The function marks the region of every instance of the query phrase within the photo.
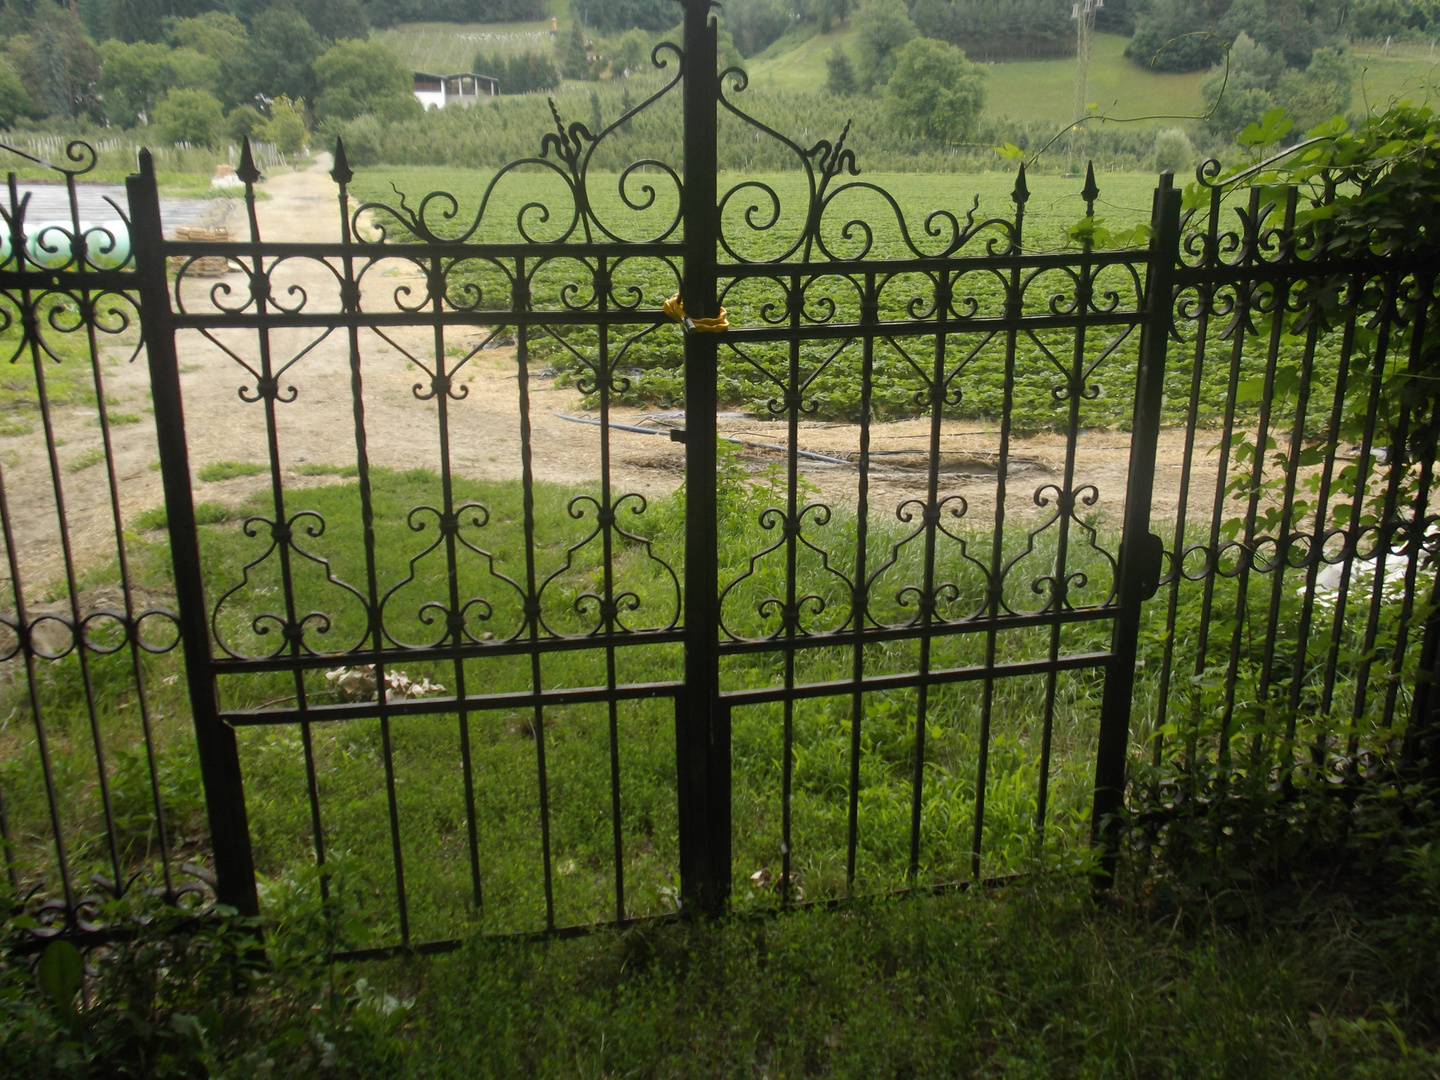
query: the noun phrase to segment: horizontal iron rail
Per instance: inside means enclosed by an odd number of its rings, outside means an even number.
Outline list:
[[[445,715],[449,713],[525,709],[676,697],[684,688],[684,682],[675,682],[508,692],[483,695],[449,696],[308,706],[304,708],[221,710],[221,719],[236,727],[274,726],[290,724],[352,721],[388,717]],[[730,705],[746,705],[909,688],[920,686],[1042,674],[1104,666],[1112,657],[1109,651],[1023,661],[933,669],[927,672],[907,672],[784,686],[721,691],[720,697]]]
[[[282,655],[249,658],[215,657],[213,667],[217,674],[304,670],[371,664],[419,663],[542,653],[600,650],[610,647],[650,646],[683,642],[683,630],[677,628],[664,630],[640,630],[624,633],[507,639],[481,643],[451,644],[411,648],[359,649],[350,652],[322,653],[298,656]]]
[[[208,256],[292,258],[296,257],[348,259],[355,261],[378,261],[393,258],[422,258],[449,257],[542,260],[574,260],[588,257],[627,258],[647,256],[683,256],[684,244],[677,242],[620,242],[578,243],[570,241],[547,241],[504,243],[479,243],[458,241],[386,242],[382,243],[359,241],[349,245],[339,242],[229,241],[218,240],[190,241],[167,240],[161,247],[165,256],[185,258]]]
[[[605,326],[663,325],[672,321],[658,311],[532,309],[524,311],[486,309],[473,311],[375,312],[255,313],[247,310],[233,313],[215,312],[177,312],[171,319],[177,329],[283,329],[294,328],[482,326]],[[933,336],[937,331],[936,319],[902,320],[865,323],[849,322],[806,324],[798,330],[788,326],[732,327],[717,338],[750,341],[777,341],[844,338]],[[1069,329],[1080,327],[1139,325],[1145,317],[1138,310],[1112,313],[1096,312],[1081,315],[1025,314],[1015,317],[998,316],[948,317],[945,323],[946,334],[973,334],[1027,329],[1042,330]]]
[[[991,631],[1001,632],[1114,619],[1118,609],[1114,604],[1089,608],[1080,608],[1059,612],[1038,612],[989,618],[982,614],[972,618],[943,621],[934,616],[928,626],[920,623],[888,626],[869,626],[860,634],[864,642],[887,642],[928,637],[932,639]],[[848,624],[843,627],[821,633],[760,638],[723,638],[719,646],[721,653],[744,653],[778,651],[791,648],[854,647],[857,633]]]
[[[345,666],[446,661],[555,652],[598,651],[607,648],[676,643],[684,640],[682,629],[659,631],[638,631],[628,634],[541,638],[404,649],[364,650],[342,653],[246,658],[214,658],[212,667],[218,676],[264,672],[316,670]],[[862,635],[865,642],[887,642],[930,637],[935,638],[989,631],[1003,631],[1105,620],[1115,617],[1116,607],[1109,605],[1056,612],[1039,612],[988,618],[981,615],[969,620],[932,621],[928,627],[920,625],[867,626]],[[722,653],[770,652],[791,649],[834,647],[854,648],[854,628],[841,627],[830,631],[786,637],[722,638],[718,646]]]
[[[798,683],[792,687],[747,688],[743,690],[721,691],[721,699],[730,707],[890,690],[985,680],[989,678],[1009,678],[1102,667],[1112,659],[1110,651],[1062,656],[1055,660],[1042,659],[950,668],[933,668],[928,671],[886,675],[867,675],[858,680],[852,678],[813,683]]]
[[[385,717],[441,715],[458,712],[532,708],[675,697],[683,688],[683,683],[677,681],[645,684],[620,684],[614,687],[583,687],[547,690],[506,692],[484,695],[448,696],[330,704],[281,709],[275,707],[240,710],[221,710],[222,720],[237,727],[361,720]]]

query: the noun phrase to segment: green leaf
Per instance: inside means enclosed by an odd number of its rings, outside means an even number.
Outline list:
[[[1306,134],[1311,137],[1332,137],[1340,135],[1348,130],[1348,122],[1343,115],[1338,114],[1314,127]]]
[[[84,972],[83,960],[77,948],[70,941],[58,940],[50,943],[43,952],[37,967],[37,978],[41,989],[51,1001],[57,1011],[69,1013],[72,1009],[73,1001],[83,982]]]
[[[1011,142],[1007,142],[1002,145],[994,148],[999,155],[1009,160],[1018,160],[1024,158],[1025,152],[1020,148]]]

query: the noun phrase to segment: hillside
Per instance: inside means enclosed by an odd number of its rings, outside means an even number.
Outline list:
[[[1155,113],[1192,114],[1199,109],[1198,85],[1203,74],[1167,74],[1150,72],[1122,56],[1128,39],[1116,34],[1096,34],[1092,47],[1089,99],[1110,115],[1129,117]],[[1075,60],[1053,59],[989,64],[986,114],[1022,120],[1051,121],[1060,125],[1070,118],[1074,99]],[[747,66],[755,87],[797,90],[822,86],[826,78],[825,60],[837,45],[854,55],[849,28],[804,39],[784,38],[751,60]]]

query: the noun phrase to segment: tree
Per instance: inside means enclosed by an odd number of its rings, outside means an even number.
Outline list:
[[[927,139],[950,143],[963,142],[973,130],[983,108],[985,93],[985,71],[967,60],[962,50],[942,42],[926,38],[914,38],[895,52],[895,69],[886,85],[884,95],[887,114],[899,125]]]
[[[213,58],[190,48],[179,48],[170,50],[168,58],[172,85],[177,87],[204,89],[219,97],[224,84],[221,63]]]
[[[12,66],[0,57],[0,128],[10,128],[17,119],[30,115],[35,108],[18,75]]]
[[[320,90],[314,109],[317,120],[323,122],[329,119],[351,120],[364,113],[372,113],[392,120],[419,115],[422,110],[412,91],[412,72],[392,50],[379,42],[352,39],[338,42],[314,62],[314,74]]]
[[[611,75],[619,74],[624,75],[649,69],[649,59],[652,48],[649,34],[637,28],[629,30],[616,41],[612,50]]]
[[[1295,0],[1235,0],[1218,22],[1220,35],[1233,41],[1242,33],[1284,59],[1290,66],[1303,68],[1309,64],[1314,50],[1322,44],[1325,36],[1316,21],[1308,16]]]
[[[1358,73],[1358,65],[1351,57],[1331,48],[1315,49],[1310,63],[1304,72],[1288,70],[1280,76],[1276,98],[1301,130],[1306,130],[1336,115],[1343,115],[1350,106]]]
[[[98,104],[97,91],[100,72],[98,54],[74,12],[47,2],[36,4],[28,33],[12,38],[9,43],[10,58],[31,100],[46,113],[66,118],[74,118],[95,114]]]
[[[238,143],[246,137],[251,136],[265,123],[265,117],[251,105],[246,104],[235,107],[225,116],[225,131],[234,142]]]
[[[211,11],[194,17],[177,20],[170,25],[166,38],[172,46],[178,48],[189,48],[223,63],[235,62],[245,55],[249,46],[249,34],[245,27],[233,14]]]
[[[214,96],[202,90],[190,89],[175,89],[168,92],[155,108],[155,128],[163,139],[172,143],[183,141],[212,147],[218,140],[224,120],[221,104]]]
[[[273,101],[270,108],[270,117],[257,131],[258,137],[263,140],[273,142],[282,153],[292,154],[304,151],[308,135],[308,128],[304,114],[304,100],[295,101],[282,94]]]
[[[590,0],[581,8],[591,27],[600,34],[609,34],[634,28],[654,31],[663,30],[671,25],[675,17],[675,7],[667,0]],[[573,6],[570,11],[573,19],[578,13]]]
[[[1205,36],[1216,31],[1215,21],[1207,5],[1190,0],[1155,0],[1151,12],[1138,20],[1133,38],[1125,51],[1126,56],[1160,71],[1197,71],[1223,61],[1223,50],[1217,38]]]
[[[349,39],[367,39],[369,34],[369,25],[365,10],[359,0],[301,0],[300,13],[321,38],[336,42]]]
[[[917,36],[916,29],[902,0],[866,0],[852,20],[859,51],[858,73],[862,86],[867,89],[877,89],[886,85],[895,66],[895,51]]]
[[[779,0],[733,0],[724,7],[723,16],[725,24],[730,31],[741,54],[746,57],[755,55],[781,36],[794,22]]]
[[[586,79],[589,75],[589,62],[583,30],[580,21],[572,21],[572,29],[566,45],[562,67],[562,73],[566,79]]]
[[[831,94],[838,96],[849,96],[857,92],[858,84],[853,66],[847,54],[837,45],[826,60],[827,74],[826,90]]]
[[[108,122],[121,127],[133,127],[141,116],[152,117],[157,104],[172,84],[171,51],[166,46],[142,41],[129,45],[118,39],[103,42],[99,50],[101,65],[99,89],[101,111]]]
[[[1219,65],[1201,81],[1200,90],[1209,114],[1207,124],[1213,131],[1225,136],[1237,135],[1247,124],[1257,120],[1276,105],[1275,92],[1284,69],[1284,60],[1242,33],[1230,48],[1228,77],[1224,65]]]
[[[100,9],[95,20],[99,25],[95,32],[99,36],[111,37],[125,43],[156,42],[160,40],[165,5],[159,0],[107,0]]]
[[[246,86],[248,91],[241,100],[258,93],[271,97],[283,95],[293,99],[313,97],[314,83],[312,64],[324,49],[321,39],[290,0],[279,0],[256,18],[251,29],[250,42],[245,59]]]

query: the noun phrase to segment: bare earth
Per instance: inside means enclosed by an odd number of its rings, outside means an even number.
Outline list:
[[[279,406],[281,457],[288,487],[335,481],[294,472],[301,463],[349,464],[355,460],[349,352],[344,331],[336,331],[305,354],[280,382],[297,388],[296,400]],[[250,374],[208,341],[182,334],[179,344],[191,470],[220,461],[267,462],[263,407],[241,401],[238,390],[255,385]],[[467,397],[450,403],[451,465],[458,474],[477,479],[516,478],[520,470],[520,418],[513,346],[480,351],[462,370]],[[371,462],[394,468],[438,468],[439,440],[435,401],[419,401],[411,388],[429,378],[389,343],[362,335],[365,418]],[[38,601],[63,578],[65,564],[55,510],[55,491],[39,421],[31,434],[0,437],[0,463],[27,595]],[[104,463],[76,468],[101,445],[95,408],[65,407],[55,410],[54,422],[74,563],[81,571],[108,563],[116,553]],[[112,412],[138,414],[142,421],[113,428],[113,458],[124,520],[162,503],[145,359],[132,344],[106,352],[105,392]],[[554,414],[585,416],[579,392],[532,374],[530,413],[535,476],[542,481],[592,485],[600,476],[599,427],[562,420]],[[335,193],[324,154],[308,171],[271,177],[257,210],[263,238],[286,241],[339,239]],[[954,422],[944,430],[942,494],[963,493],[977,524],[993,515],[997,434],[974,422]],[[878,458],[870,489],[871,504],[888,512],[924,492],[928,420],[872,425],[872,450],[921,452]],[[614,489],[663,496],[682,481],[684,446],[661,436],[615,431],[611,436]],[[1081,433],[1074,483],[1095,485],[1101,495],[1094,509],[1118,525],[1130,453],[1128,434],[1101,431]],[[1052,435],[1012,441],[1010,512],[1032,510],[1036,488],[1063,480],[1064,438]],[[1156,516],[1173,516],[1183,451],[1182,432],[1162,435],[1156,478]],[[799,442],[804,449],[841,457],[858,449],[859,429],[854,424],[804,423]],[[802,472],[827,501],[854,503],[858,474],[853,466],[806,462]],[[721,431],[753,443],[784,444],[785,424],[732,415],[721,419]],[[264,475],[195,485],[196,501],[235,502],[269,485]],[[334,295],[334,278],[319,264],[298,263],[276,288],[299,284],[316,298]],[[313,342],[312,331],[280,331],[271,335],[276,358],[290,358]],[[427,364],[434,344],[424,331],[399,332],[393,342]],[[654,418],[639,410],[615,410],[614,421],[653,427],[684,422]],[[758,466],[785,460],[779,452],[747,447],[741,457]],[[446,345],[469,351],[485,331],[451,335]],[[393,270],[383,283],[385,292],[420,278]],[[247,361],[256,355],[253,334],[230,343]],[[243,209],[231,207],[229,224],[243,234]],[[1210,492],[1195,491],[1191,508],[1209,504]],[[1196,450],[1200,470],[1212,462],[1203,445]],[[239,290],[244,276],[234,272],[223,279]],[[192,293],[196,302],[214,281],[202,281]]]

